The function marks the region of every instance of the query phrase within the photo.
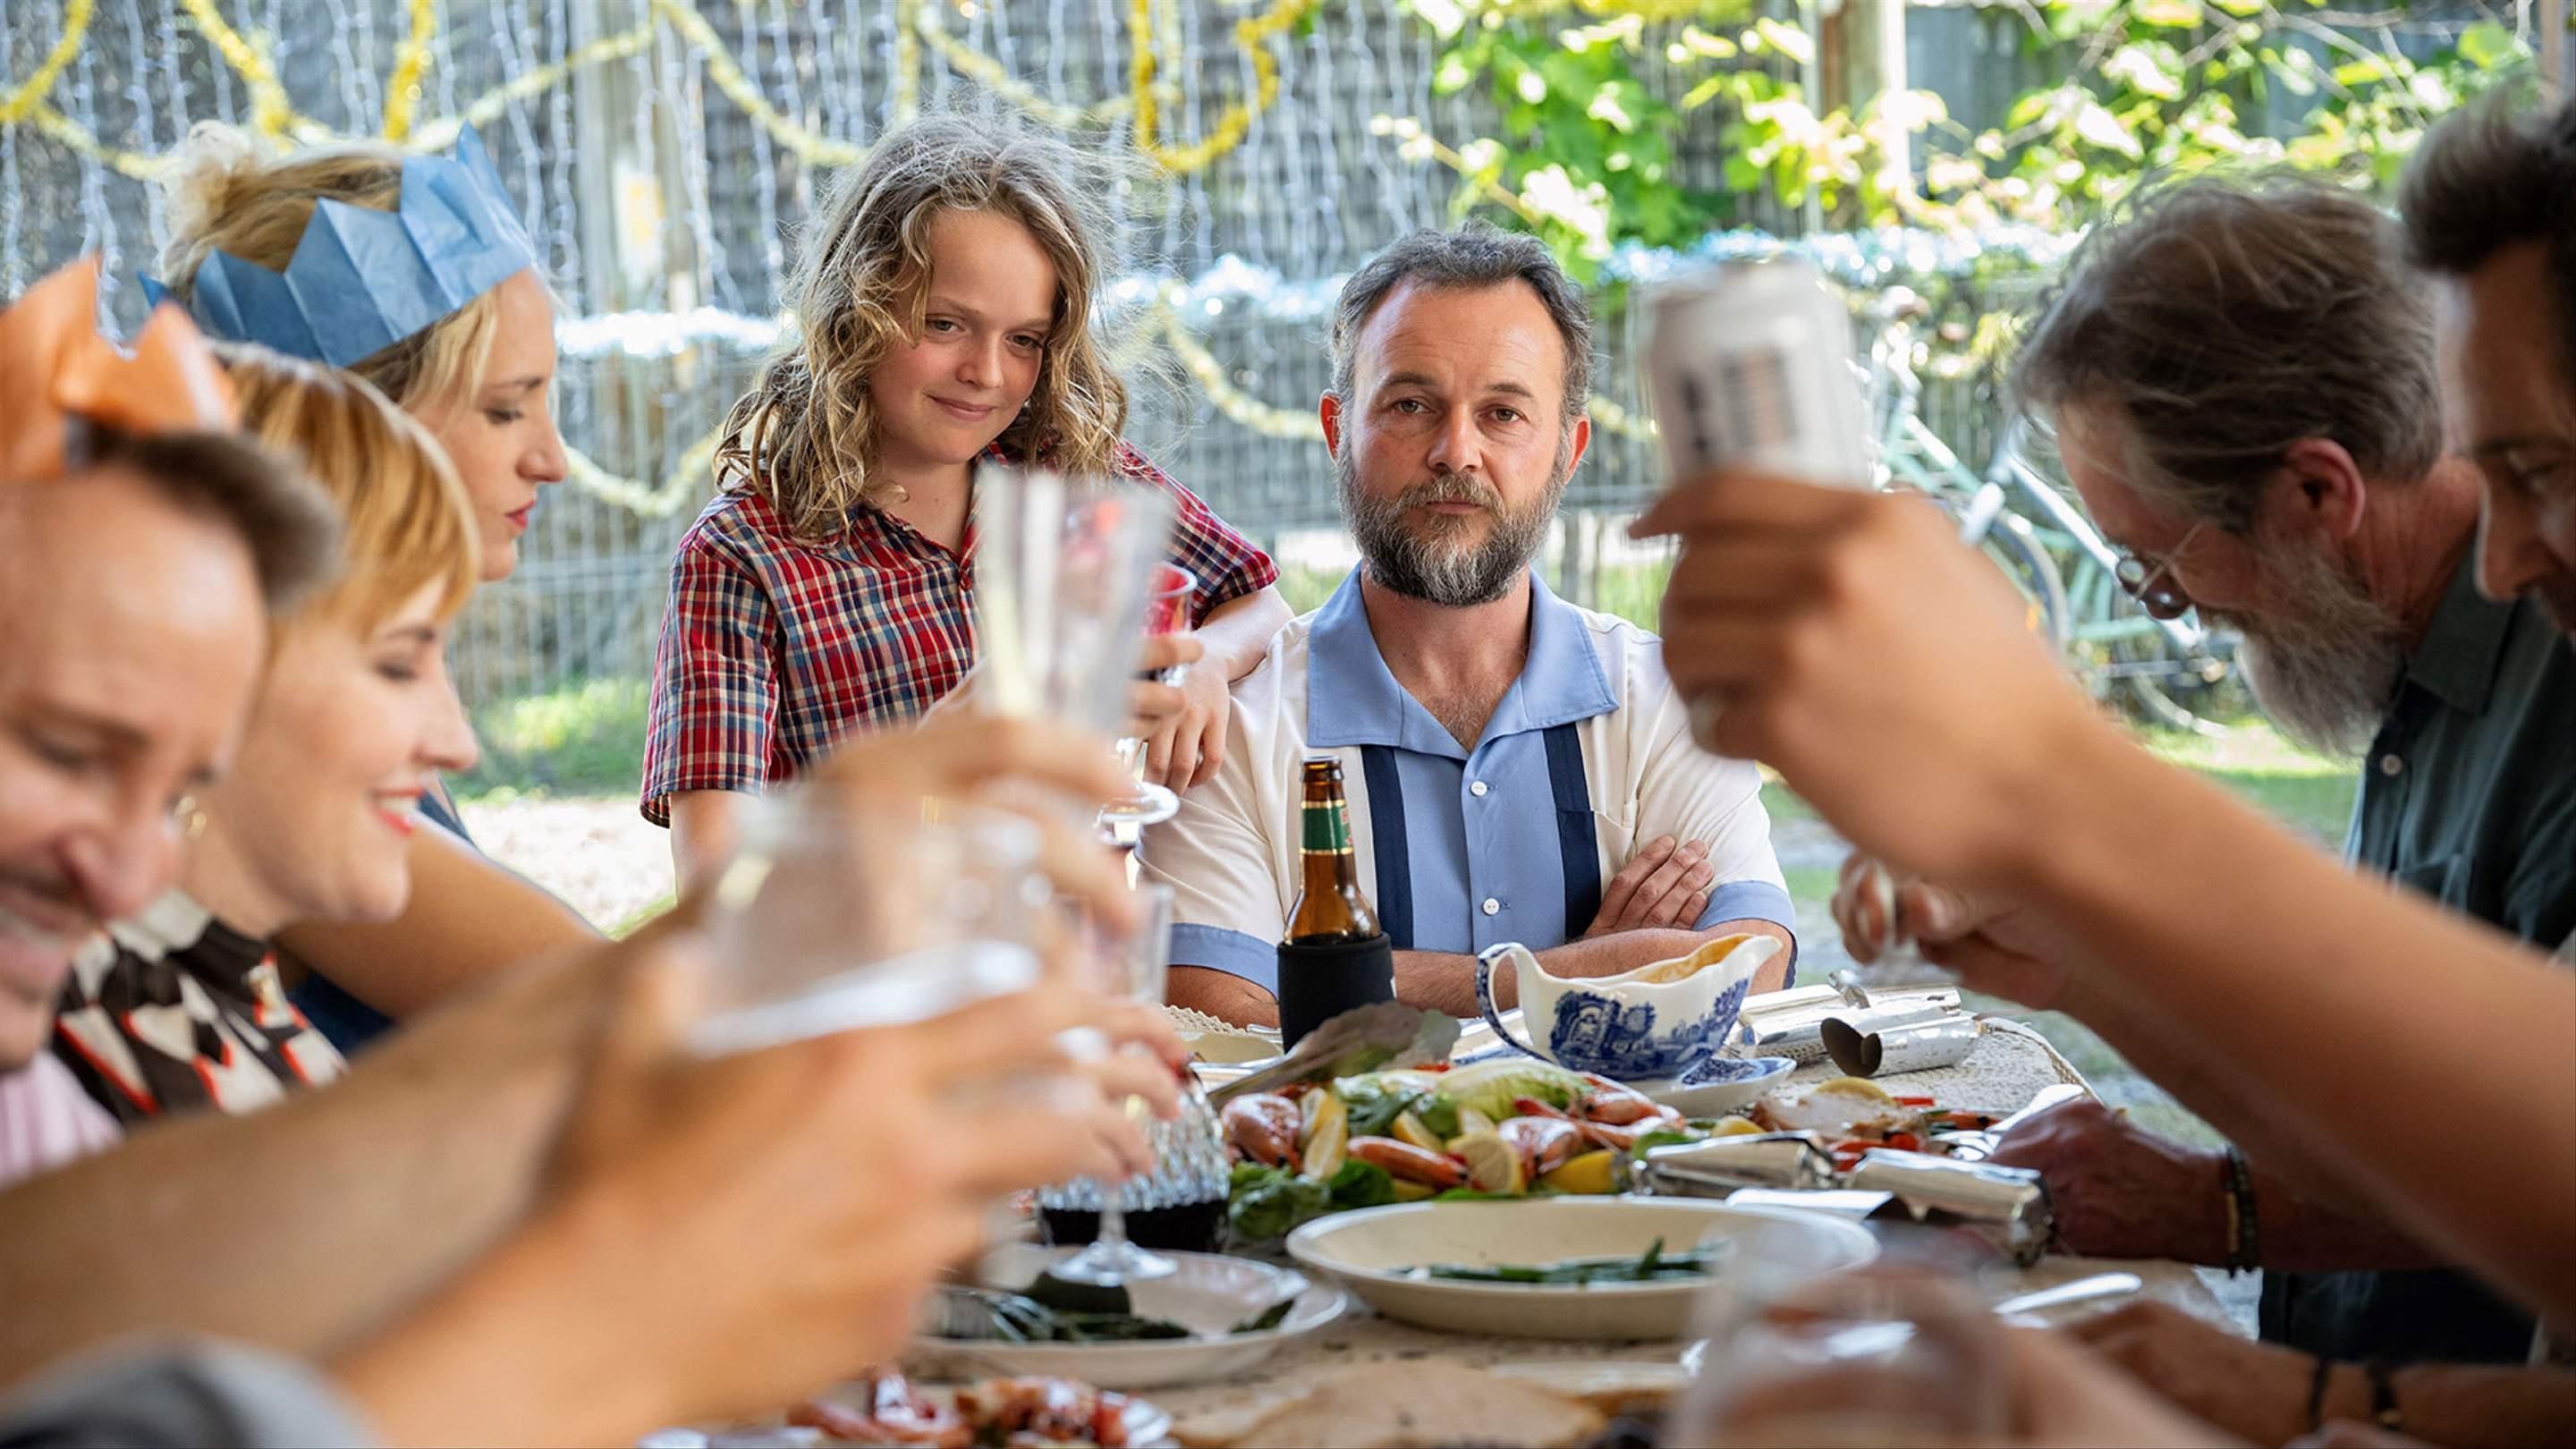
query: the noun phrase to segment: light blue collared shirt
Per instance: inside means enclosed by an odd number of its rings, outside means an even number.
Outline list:
[[[1792,927],[1795,917],[1772,853],[1752,767],[1696,751],[1651,635],[1560,601],[1532,574],[1528,658],[1472,749],[1464,747],[1393,678],[1376,645],[1355,571],[1321,609],[1283,630],[1267,662],[1236,686],[1237,741],[1217,779],[1186,796],[1180,817],[1147,833],[1146,869],[1180,893],[1173,961],[1217,968],[1273,988],[1276,944],[1300,881],[1296,845],[1297,763],[1312,753],[1341,756],[1360,876],[1396,948],[1472,954],[1507,941],[1545,950],[1580,935],[1597,911],[1602,883],[1640,844],[1662,834],[1709,841],[1718,878],[1696,926],[1752,917]]]

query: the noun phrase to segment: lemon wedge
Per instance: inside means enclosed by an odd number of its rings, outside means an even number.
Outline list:
[[[1501,1195],[1518,1195],[1526,1190],[1527,1182],[1519,1150],[1494,1131],[1485,1130],[1465,1132],[1450,1142],[1449,1150],[1465,1160],[1468,1169],[1469,1185],[1478,1191]]]
[[[1719,1138],[1762,1134],[1764,1130],[1760,1125],[1741,1115],[1730,1115],[1716,1121],[1709,1129],[1710,1136]]]
[[[1440,1138],[1429,1130],[1413,1112],[1407,1111],[1398,1114],[1392,1125],[1391,1134],[1396,1140],[1427,1151],[1440,1152],[1447,1150]]]
[[[1408,1203],[1424,1201],[1437,1195],[1438,1189],[1423,1183],[1399,1179],[1393,1182],[1394,1198],[1399,1203]]]
[[[1300,1166],[1303,1175],[1320,1180],[1329,1180],[1342,1165],[1348,1142],[1348,1111],[1335,1093],[1326,1090],[1307,1094],[1310,1099],[1321,1099],[1305,1141]]]
[[[1830,1094],[1871,1099],[1884,1102],[1893,1101],[1891,1095],[1875,1081],[1849,1076],[1842,1076],[1820,1082],[1811,1091],[1817,1094]]]
[[[1601,1148],[1572,1158],[1540,1177],[1539,1185],[1555,1191],[1574,1194],[1605,1195],[1615,1191],[1615,1151]]]

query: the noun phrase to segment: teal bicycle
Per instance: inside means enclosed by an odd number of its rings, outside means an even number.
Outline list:
[[[2098,699],[2121,706],[2152,725],[2203,734],[2223,733],[2226,727],[2208,716],[2222,706],[2233,664],[2234,636],[2202,626],[2195,615],[2160,620],[2138,605],[2119,578],[2123,554],[2102,537],[2067,491],[2033,466],[2023,447],[2025,421],[2008,421],[1982,471],[1968,466],[1922,417],[1923,384],[1913,362],[1912,326],[1924,309],[1912,292],[1896,287],[1870,309],[1878,326],[1867,366],[1858,368],[1873,408],[1878,484],[1910,488],[1932,497],[1958,520],[1962,541],[1980,549],[2014,585],[2030,611],[2031,629],[2064,654]]]

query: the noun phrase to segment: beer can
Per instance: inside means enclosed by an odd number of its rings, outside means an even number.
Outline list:
[[[1758,470],[1823,484],[1868,488],[1871,470],[1863,400],[1851,366],[1853,321],[1810,263],[1793,258],[1725,263],[1654,288],[1649,295],[1648,383],[1673,482],[1721,468]]]

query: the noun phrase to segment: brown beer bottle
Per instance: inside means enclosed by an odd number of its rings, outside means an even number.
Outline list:
[[[1302,764],[1301,847],[1303,884],[1291,910],[1287,939],[1292,944],[1310,945],[1362,941],[1381,935],[1381,927],[1373,906],[1358,885],[1338,760],[1308,759]]]

